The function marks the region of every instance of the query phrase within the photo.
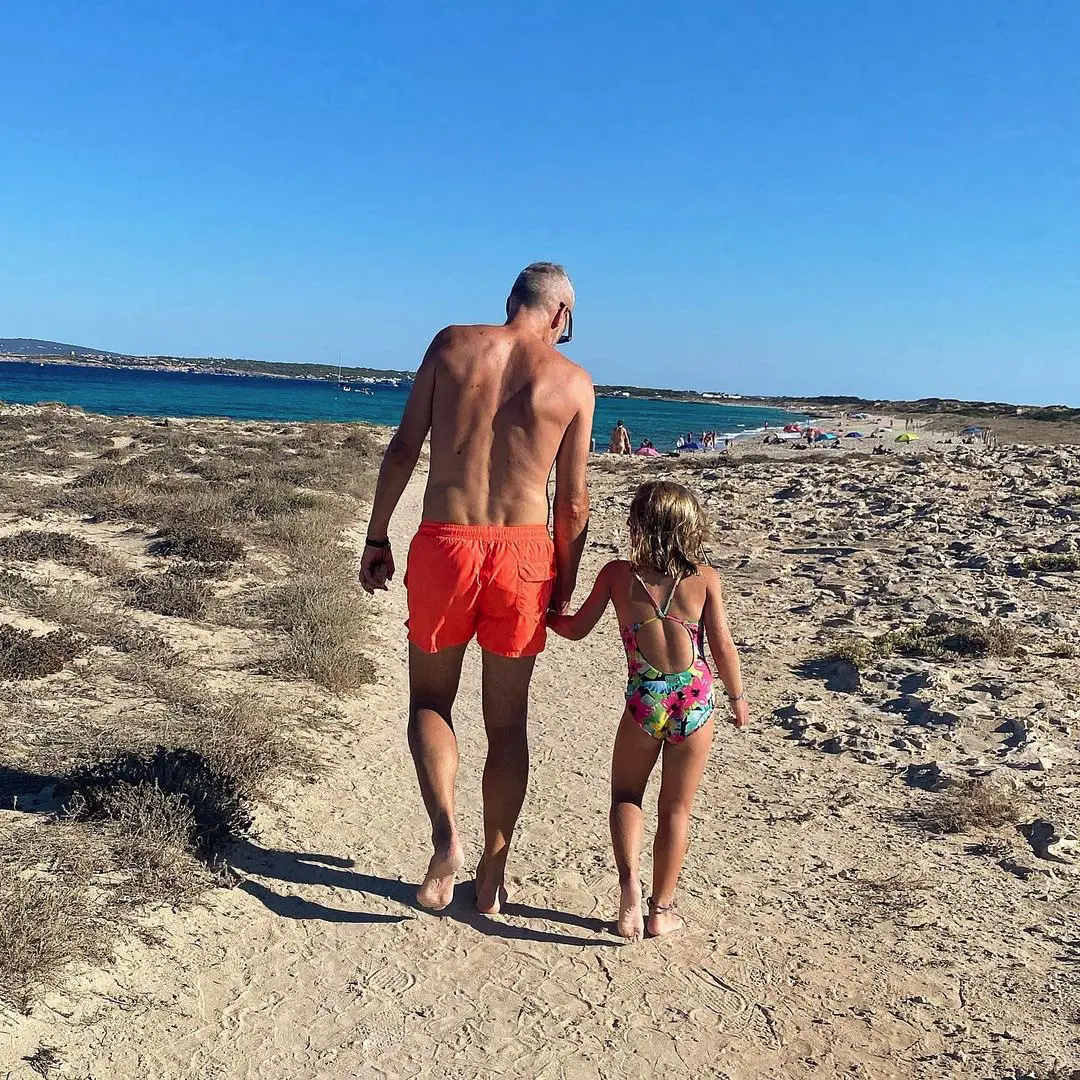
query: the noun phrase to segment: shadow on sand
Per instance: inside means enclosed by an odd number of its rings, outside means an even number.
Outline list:
[[[243,874],[271,878],[289,884],[343,889],[380,898],[408,909],[400,915],[332,908],[291,894],[278,893],[259,882],[246,879],[237,887],[260,900],[269,910],[282,917],[348,923],[397,923],[429,913],[415,905],[417,884],[357,872],[350,860],[328,855],[263,848],[245,840],[234,845],[229,851],[228,864]],[[457,885],[450,906],[435,915],[457,921],[485,935],[559,945],[620,947],[621,942],[598,936],[610,930],[610,925],[599,919],[518,903],[507,903],[503,909],[503,916],[554,923],[587,931],[592,937],[525,927],[479,913],[474,909],[475,882],[467,881]]]

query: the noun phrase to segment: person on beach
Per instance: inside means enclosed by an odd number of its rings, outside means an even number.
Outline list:
[[[553,347],[571,340],[575,291],[565,269],[552,263],[534,263],[520,273],[507,299],[505,325],[451,326],[436,334],[419,368],[400,424],[382,458],[359,575],[367,593],[386,588],[396,571],[387,530],[430,431],[430,460],[420,528],[410,545],[405,580],[408,604],[409,688],[408,740],[432,831],[433,854],[416,898],[421,906],[439,911],[451,903],[456,875],[465,861],[454,813],[458,750],[452,716],[465,649],[475,635],[482,650],[482,708],[489,749],[483,775],[484,850],[476,871],[476,906],[481,912],[496,913],[505,901],[504,876],[508,851],[526,791],[529,767],[526,726],[529,688],[536,658],[545,646],[545,613],[566,610],[573,593],[590,515],[586,473],[595,397],[589,375]],[[547,479],[554,464],[553,537],[548,532]]]
[[[713,737],[715,697],[712,672],[705,658],[704,641],[706,637],[732,710],[731,723],[744,730],[749,720],[738,655],[726,619],[719,574],[699,561],[709,528],[699,501],[686,487],[666,480],[642,484],[633,497],[629,513],[630,559],[610,561],[603,567],[587,600],[576,614],[550,616],[548,625],[556,634],[579,641],[593,629],[611,601],[614,605],[628,661],[625,707],[615,739],[612,764],[610,826],[620,885],[618,933],[631,940],[667,933],[683,925],[675,910],[675,889],[687,849],[691,803],[703,776]],[[642,803],[649,776],[662,755],[662,776],[658,806],[658,825],[653,848],[653,885],[646,924],[642,911],[639,859],[643,828]]]
[[[631,442],[629,434],[621,418],[613,429],[609,444],[609,453],[630,455],[631,451]]]

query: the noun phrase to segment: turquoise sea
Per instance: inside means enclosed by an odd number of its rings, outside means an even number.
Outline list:
[[[334,381],[324,381],[105,368],[88,366],[0,362],[0,401],[20,403],[60,402],[108,415],[215,416],[247,420],[365,422],[394,426],[399,422],[408,390],[398,386],[373,386],[369,395],[355,389],[343,392]],[[733,436],[807,417],[767,408],[641,399],[601,397],[597,399],[594,429],[598,449],[603,449],[618,418],[628,426],[635,448],[643,438],[650,438],[660,450],[671,449],[681,433],[715,430],[722,436]]]

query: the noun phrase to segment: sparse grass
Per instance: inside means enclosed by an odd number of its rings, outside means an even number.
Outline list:
[[[103,573],[96,546],[69,535],[26,529],[0,546],[12,569],[0,569],[0,603],[63,628],[55,633],[116,651],[98,650],[82,678],[63,680],[64,698],[38,683],[0,682],[0,759],[27,792],[58,782],[72,815],[47,826],[22,829],[7,847],[0,822],[0,999],[24,1005],[59,980],[70,961],[100,961],[118,927],[131,926],[131,906],[155,902],[182,903],[207,886],[224,843],[245,831],[255,802],[279,797],[282,777],[314,775],[321,764],[290,723],[302,691],[278,685],[289,705],[275,708],[261,695],[222,696],[214,690],[216,671],[197,671],[160,637],[142,628],[128,601],[181,618],[200,618],[212,594],[206,578],[218,576],[250,552],[243,595],[264,593],[271,623],[285,638],[275,672],[314,680],[338,693],[373,679],[373,664],[358,651],[364,635],[354,575],[355,550],[341,536],[356,520],[370,489],[379,436],[367,428],[328,424],[290,426],[150,423],[137,419],[98,419],[59,409],[0,416],[0,485],[6,510],[64,508],[102,520],[131,522],[159,532],[152,552],[176,560],[163,573],[136,576],[127,560]],[[47,559],[87,569],[108,581],[53,583],[14,568],[31,559]],[[23,472],[69,471],[66,484],[17,480],[16,457],[28,462]],[[331,713],[303,706],[305,732]],[[50,638],[19,633],[12,638],[19,647]],[[259,585],[263,581],[287,577],[287,585]],[[118,438],[134,440],[114,450]]]
[[[34,1073],[48,1080],[54,1076],[58,1075],[62,1072],[64,1063],[56,1049],[47,1043],[41,1043],[35,1051],[22,1059]]]
[[[311,509],[317,505],[317,498],[312,494],[296,490],[290,483],[265,476],[259,476],[239,489],[231,499],[231,506],[241,519],[260,520],[294,514]]]
[[[936,804],[929,814],[931,822],[943,831],[954,833],[966,831],[972,827],[993,828],[1022,821],[1031,811],[1031,806],[1024,794],[1006,783],[986,776],[963,782],[955,783],[938,796]]]
[[[944,618],[930,618],[925,624],[913,625],[897,631],[890,631],[872,638],[848,637],[833,644],[822,659],[848,661],[861,671],[876,661],[896,655],[937,660],[950,660],[993,656],[1004,657],[1015,655],[1019,644],[1016,633],[998,619],[984,625],[971,620]]]
[[[1025,570],[1037,572],[1068,572],[1080,570],[1080,554],[1074,553],[1039,552],[1026,556],[1022,561],[1022,565]]]
[[[118,652],[138,657],[142,663],[151,660],[166,665],[175,661],[175,654],[164,640],[134,623],[130,614],[111,597],[80,583],[68,583],[52,589],[40,588],[19,575],[0,570],[0,600],[19,608],[29,615],[59,624],[83,635],[90,640],[110,646]]]
[[[272,666],[272,671],[291,676],[303,676],[339,694],[376,681],[374,663],[359,650],[358,643],[363,640],[363,620],[355,589],[345,580],[332,576],[305,574],[269,591],[262,601],[262,609],[269,622],[287,633],[287,641],[282,655]]]
[[[201,580],[190,575],[165,574],[143,575],[128,580],[123,585],[130,595],[129,603],[134,606],[157,614],[191,620],[197,620],[204,617],[213,595],[208,586]]]
[[[37,679],[57,672],[78,655],[82,642],[67,629],[59,629],[46,634],[35,635],[28,631],[6,624],[0,624],[0,679],[20,680]]]
[[[76,962],[100,963],[107,959],[109,932],[99,906],[92,901],[86,888],[85,847],[72,841],[69,830],[35,826],[12,827],[0,834],[0,1001],[26,1012],[41,990],[57,985],[64,969]]]

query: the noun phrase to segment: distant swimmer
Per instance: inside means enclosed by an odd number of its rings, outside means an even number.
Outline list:
[[[629,432],[620,418],[612,431],[609,446],[609,453],[630,455],[631,451],[631,443]]]

